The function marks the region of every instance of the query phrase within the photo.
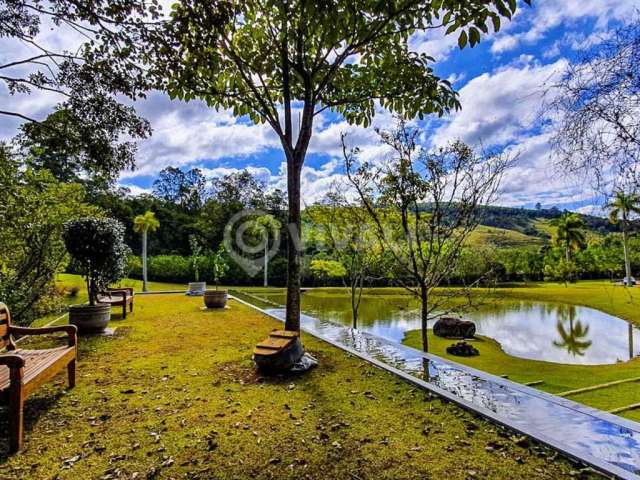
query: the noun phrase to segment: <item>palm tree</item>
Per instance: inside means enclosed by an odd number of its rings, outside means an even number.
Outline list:
[[[134,232],[142,234],[142,255],[143,291],[148,291],[147,278],[147,234],[150,230],[152,232],[157,230],[160,224],[156,218],[154,213],[150,211],[146,211],[143,215],[139,215],[134,218]]]
[[[261,237],[264,241],[264,279],[263,284],[266,288],[268,285],[268,268],[269,232],[280,232],[281,224],[273,215],[267,214],[259,217],[253,222],[251,230],[254,234]]]
[[[557,231],[555,239],[556,244],[565,248],[565,257],[568,263],[571,259],[571,251],[582,248],[585,244],[585,236],[583,230],[582,230],[585,226],[584,222],[578,214],[566,212],[554,222],[557,227]]]
[[[625,266],[625,286],[630,284],[632,276],[628,247],[628,239],[630,223],[629,219],[631,215],[640,213],[640,197],[634,193],[628,195],[621,191],[615,193],[613,200],[606,205],[610,210],[609,221],[614,224],[620,223],[622,232]]]

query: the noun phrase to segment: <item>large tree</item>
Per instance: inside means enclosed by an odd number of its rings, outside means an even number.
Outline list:
[[[19,107],[0,107],[0,116],[13,117],[23,121],[20,142],[30,156],[29,162],[36,168],[47,168],[61,181],[76,181],[81,178],[94,191],[111,186],[122,169],[135,167],[136,140],[150,135],[150,127],[147,121],[139,117],[131,105],[124,105],[117,96],[142,97],[149,85],[145,71],[126,59],[130,44],[159,16],[156,0],[123,0],[115,3],[107,0],[12,0],[0,3],[0,49],[3,53],[0,68],[0,82],[12,96],[20,97],[38,93],[55,103],[54,112],[45,119],[39,118],[40,102],[15,102]],[[52,42],[46,32],[54,28],[61,33],[62,42]]]
[[[153,194],[161,199],[178,204],[186,211],[197,211],[202,207],[206,194],[205,190],[206,186],[206,179],[201,170],[197,168],[184,172],[180,168],[169,166],[161,171],[158,178],[153,184]]]
[[[61,102],[61,107],[87,122],[103,115],[111,115],[110,109],[119,105],[111,94],[140,95],[147,84],[145,72],[127,59],[131,44],[160,14],[156,0],[124,0],[116,2],[104,0],[9,0],[0,3],[0,35],[3,57],[0,66],[0,81],[12,96],[28,95],[34,92],[50,93]],[[1,108],[0,115],[10,116],[24,120],[38,122],[35,116],[37,105],[32,102],[24,102],[20,111]],[[66,39],[74,36],[80,39],[76,45],[59,46],[62,42],[52,42],[46,32],[53,28],[58,29]],[[107,52],[122,61],[114,62],[96,53]]]
[[[90,192],[102,191],[112,186],[123,169],[134,167],[137,148],[134,139],[147,137],[151,132],[149,123],[137,116],[134,110],[105,97],[92,113],[86,111],[81,117],[76,109],[57,109],[41,122],[26,122],[20,128],[21,133],[17,136],[17,143],[22,149],[26,163],[37,170],[48,169],[59,181],[81,183],[85,184]]]
[[[173,98],[188,100],[199,98],[215,108],[229,108],[238,116],[248,116],[254,123],[268,123],[279,139],[286,159],[288,194],[288,256],[286,329],[299,331],[301,259],[299,240],[301,227],[300,202],[300,182],[302,169],[313,132],[314,119],[329,110],[339,114],[351,124],[370,125],[378,106],[407,117],[442,114],[459,107],[458,99],[449,82],[435,75],[432,66],[434,58],[411,50],[409,39],[414,32],[443,27],[449,33],[457,33],[460,48],[480,42],[481,32],[500,29],[501,19],[512,16],[516,9],[516,0],[442,0],[437,2],[413,0],[335,0],[327,2],[311,2],[304,0],[261,0],[249,2],[238,0],[185,0],[174,5],[170,20],[160,29],[148,33],[147,39],[153,48],[143,48],[140,55],[159,79],[158,87],[166,89]]]

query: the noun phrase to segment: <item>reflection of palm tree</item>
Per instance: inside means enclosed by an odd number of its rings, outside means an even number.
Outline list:
[[[566,349],[569,354],[583,356],[588,348],[592,345],[592,341],[586,339],[589,332],[589,326],[581,324],[580,320],[574,320],[576,311],[574,306],[568,306],[568,308],[559,309],[559,316],[556,328],[561,338],[561,342],[555,341],[552,343],[557,347]],[[568,319],[569,324],[569,328],[565,330],[564,321]]]

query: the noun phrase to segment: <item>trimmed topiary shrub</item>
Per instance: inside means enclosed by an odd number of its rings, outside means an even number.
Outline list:
[[[95,305],[98,293],[125,276],[127,269],[127,259],[131,251],[124,241],[125,226],[115,219],[86,217],[64,223],[63,235],[66,247],[74,262],[76,269],[86,279],[90,305]]]

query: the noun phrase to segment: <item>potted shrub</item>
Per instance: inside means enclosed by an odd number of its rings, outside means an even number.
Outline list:
[[[77,327],[79,332],[83,333],[104,331],[110,319],[111,305],[98,303],[97,298],[99,293],[104,290],[112,283],[118,282],[124,277],[127,266],[127,258],[130,253],[130,248],[124,242],[124,227],[119,221],[109,218],[96,218],[86,217],[65,223],[63,235],[66,247],[81,274],[85,279],[88,291],[89,305],[71,305],[69,313],[69,322]]]
[[[224,254],[224,248],[221,244],[218,251],[213,254],[212,258],[213,274],[213,278],[215,286],[215,290],[206,290],[204,296],[204,301],[207,308],[224,308],[227,302],[228,294],[226,289],[219,289],[219,282],[226,273],[228,269],[228,264]]]
[[[187,295],[203,295],[206,289],[206,282],[199,282],[199,261],[202,248],[194,234],[189,236],[189,241],[192,254],[191,256],[191,260],[194,273],[195,282],[189,282],[188,287]]]

